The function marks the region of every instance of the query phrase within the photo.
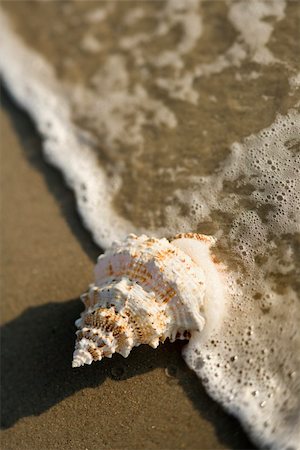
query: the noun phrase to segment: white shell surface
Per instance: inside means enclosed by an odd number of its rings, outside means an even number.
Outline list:
[[[168,338],[172,341],[178,338],[184,339],[202,331],[206,321],[205,314],[210,314],[206,305],[208,292],[205,272],[199,263],[180,247],[180,243],[194,241],[196,245],[203,246],[204,258],[210,259],[208,251],[212,241],[204,242],[193,237],[179,238],[173,242],[179,245],[174,245],[166,239],[158,239],[141,236],[130,235],[122,242],[113,244],[98,260],[95,270],[95,284],[81,297],[86,307],[76,324],[79,329],[73,360],[73,368],[107,357],[111,357],[116,351],[126,357],[134,346],[148,344],[154,347]]]

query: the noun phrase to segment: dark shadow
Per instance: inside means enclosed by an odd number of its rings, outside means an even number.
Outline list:
[[[26,156],[28,160],[36,169],[42,173],[49,190],[55,198],[71,230],[78,240],[83,249],[93,261],[96,261],[97,257],[102,251],[93,241],[90,233],[85,229],[77,211],[75,198],[73,192],[67,187],[62,175],[58,170],[46,162],[43,154],[42,145],[42,139],[38,133],[34,124],[26,112],[19,108],[6,90],[1,84],[1,105],[8,115],[12,123]]]
[[[236,420],[225,413],[220,406],[209,398],[196,375],[187,367],[181,355],[182,342],[167,343],[154,350],[147,346],[142,346],[133,350],[129,357],[125,359],[117,354],[112,358],[77,369],[70,368],[75,337],[74,322],[82,310],[82,304],[77,298],[63,303],[53,303],[29,308],[17,318],[4,325],[1,330],[1,366],[2,378],[1,401],[2,428],[8,428],[21,418],[33,415],[39,415],[65,398],[86,387],[97,387],[101,393],[101,385],[107,377],[117,380],[130,378],[152,370],[158,367],[166,368],[170,376],[168,382],[181,384],[187,394],[201,415],[213,423],[220,441],[231,448],[239,449],[254,448]]]

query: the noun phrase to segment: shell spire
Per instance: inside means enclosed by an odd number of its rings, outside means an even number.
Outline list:
[[[201,259],[209,258],[209,264],[214,265],[209,254],[209,248],[214,242],[213,238],[195,234],[177,235],[171,243],[166,239],[150,238],[144,235],[138,237],[132,234],[120,243],[115,243],[104,254],[99,256],[95,269],[95,282],[81,298],[85,308],[80,317],[75,323],[78,329],[72,366],[76,367],[98,361],[105,357],[111,357],[116,352],[127,358],[133,347],[143,344],[147,344],[155,348],[168,337],[171,341],[189,338],[193,332],[201,332],[206,322],[205,306],[209,283],[206,279],[206,268],[201,267]],[[198,261],[192,252],[196,245]]]

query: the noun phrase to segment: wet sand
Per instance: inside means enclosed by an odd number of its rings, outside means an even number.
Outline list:
[[[77,214],[74,199],[59,173],[45,162],[41,153],[41,141],[27,115],[18,109],[7,95],[2,92],[1,128],[2,172],[1,182],[2,196],[2,301],[1,322],[2,354],[1,358],[2,378],[2,449],[89,449],[219,449],[227,448],[244,449],[253,447],[235,419],[229,416],[207,396],[199,380],[186,366],[181,356],[181,344],[165,344],[155,350],[145,347],[136,348],[127,359],[115,354],[113,359],[74,370],[71,365],[75,329],[74,322],[82,309],[79,297],[92,279],[93,265],[100,250],[92,242],[89,234],[83,227]]]

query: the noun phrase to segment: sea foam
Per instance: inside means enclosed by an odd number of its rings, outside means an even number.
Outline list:
[[[98,162],[95,153],[91,151],[92,144],[89,137],[72,122],[70,106],[58,82],[50,65],[37,53],[28,48],[13,31],[6,16],[0,12],[0,20],[2,32],[5,37],[1,42],[0,47],[1,54],[0,65],[1,75],[7,87],[22,108],[28,112],[35,123],[43,141],[43,148],[46,159],[63,173],[67,183],[75,192],[78,209],[86,226],[92,233],[95,240],[100,246],[106,248],[116,237],[125,236],[133,227],[114,212],[111,206],[111,200],[118,187],[118,176],[107,177]],[[97,226],[101,220],[101,227]]]
[[[299,448],[300,436],[300,385],[299,380],[300,360],[299,272],[298,237],[300,229],[300,160],[298,151],[300,131],[300,114],[292,109],[287,116],[278,116],[273,124],[256,135],[249,136],[244,142],[232,144],[231,153],[223,167],[217,174],[203,178],[193,192],[177,193],[181,200],[190,205],[195,222],[206,220],[216,212],[219,217],[219,243],[223,248],[223,259],[232,267],[229,254],[238,258],[239,269],[231,270],[227,282],[231,299],[228,313],[224,318],[222,325],[216,332],[196,336],[183,354],[187,363],[201,377],[209,393],[229,411],[238,417],[254,440],[262,446],[270,446],[277,449],[288,448]],[[191,222],[180,219],[180,225],[184,230],[191,226]],[[216,316],[221,312],[217,306]]]

